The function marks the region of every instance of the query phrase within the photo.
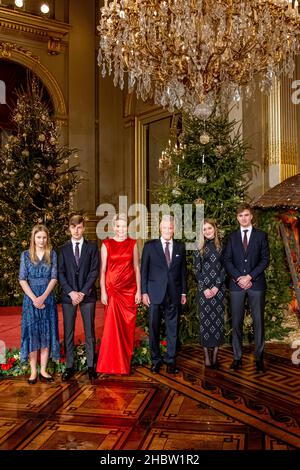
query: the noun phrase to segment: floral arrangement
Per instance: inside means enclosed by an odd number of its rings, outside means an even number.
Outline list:
[[[22,376],[30,373],[30,363],[21,363],[20,358],[20,351],[17,347],[11,349],[6,349],[5,354],[5,363],[0,364],[0,377],[13,376]],[[148,340],[144,340],[135,346],[132,359],[132,365],[138,366],[151,363],[151,357]],[[74,368],[78,371],[84,371],[87,367],[85,345],[84,343],[79,343],[74,349]],[[61,343],[61,357],[59,361],[55,362],[50,359],[48,362],[47,370],[52,374],[54,373],[61,374],[65,371],[66,365],[65,355],[63,346]],[[166,340],[161,340],[160,345],[162,355],[166,353],[167,348],[167,344]],[[100,342],[98,341],[96,345],[96,354],[99,350]]]
[[[6,349],[5,354],[5,362],[2,364],[0,364],[0,374],[3,376],[17,376],[26,374],[30,372],[30,367],[29,363],[20,363],[20,351],[16,348],[11,349]]]
[[[148,308],[142,303],[140,303],[138,307],[137,312],[136,326],[138,326],[142,328],[144,330],[145,334],[149,334],[149,327]]]
[[[30,366],[29,362],[24,363],[20,361],[20,350],[17,348],[13,348],[11,349],[6,349],[5,354],[5,363],[0,364],[0,376],[16,376],[25,375],[30,373]],[[75,369],[79,371],[84,370],[87,366],[86,361],[85,346],[83,343],[79,343],[74,349],[74,365]],[[64,372],[66,367],[66,363],[63,345],[61,343],[61,359],[57,362],[53,361],[49,358],[47,369],[50,373],[58,373],[60,374]]]

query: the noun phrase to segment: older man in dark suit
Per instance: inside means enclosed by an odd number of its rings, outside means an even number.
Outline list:
[[[255,353],[257,373],[261,373],[265,371],[263,361],[264,339],[264,314],[266,282],[264,272],[269,263],[269,248],[267,234],[260,230],[256,229],[252,226],[253,210],[249,204],[241,204],[237,211],[237,218],[240,225],[239,229],[230,234],[225,250],[224,257],[224,264],[230,276],[230,291],[232,322],[232,340],[234,359],[231,365],[231,370],[235,371],[242,368],[242,353],[243,325],[245,309],[245,301],[247,295],[253,321],[254,327]]]
[[[167,365],[167,372],[173,374],[179,371],[176,365],[175,359],[180,305],[186,304],[186,256],[185,247],[183,243],[173,240],[174,230],[174,220],[172,216],[163,216],[160,226],[161,236],[159,240],[151,240],[146,243],[143,250],[141,265],[142,289],[142,295],[143,303],[149,307],[149,325],[150,347],[152,359],[152,365],[151,369],[153,373],[159,373],[163,360]],[[167,342],[167,353],[163,359],[160,354],[160,329],[161,317],[164,312]]]
[[[94,326],[95,308],[97,297],[95,283],[99,274],[99,251],[96,243],[88,242],[82,237],[85,229],[84,222],[84,218],[80,215],[72,215],[69,221],[69,227],[71,238],[60,250],[58,261],[58,271],[59,279],[62,289],[62,303],[64,323],[64,337],[66,357],[66,369],[61,380],[66,381],[74,375],[74,333],[77,310],[79,305],[84,326],[87,361],[89,378],[92,379],[97,377],[94,367],[95,337]]]

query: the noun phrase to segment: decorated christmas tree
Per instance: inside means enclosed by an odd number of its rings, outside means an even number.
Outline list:
[[[246,197],[246,192],[249,185],[249,175],[253,164],[245,157],[249,147],[242,139],[240,133],[236,131],[237,125],[236,121],[229,121],[228,116],[219,116],[213,115],[207,119],[202,119],[183,115],[181,124],[174,126],[169,144],[160,159],[161,183],[157,192],[157,196],[160,203],[164,202],[170,205],[176,203],[182,205],[204,201],[205,217],[210,217],[216,219],[224,234],[229,233],[236,224],[236,208]]]
[[[236,210],[238,205],[247,199],[246,194],[250,179],[252,164],[246,157],[249,146],[241,138],[236,121],[230,121],[227,115],[217,115],[213,113],[205,119],[187,116],[183,116],[174,127],[168,147],[164,151],[160,160],[160,167],[162,178],[161,183],[156,193],[159,203],[165,203],[169,205],[178,204],[182,205],[194,203],[194,209],[198,203],[204,203],[204,217],[216,219],[224,243],[229,232],[237,228]],[[193,254],[190,250],[187,257],[188,261],[188,303],[181,316],[180,335],[183,342],[198,340],[199,332],[197,289],[193,266]],[[227,301],[225,310],[226,314],[226,334],[229,341],[231,329],[229,302]],[[249,314],[245,320],[244,331],[246,338],[252,335],[252,320]],[[272,327],[274,318],[282,316],[282,304],[279,298],[280,310],[273,312]],[[267,318],[266,331],[268,338],[268,324],[270,323]],[[195,228],[195,209],[194,211],[194,230]],[[282,330],[280,323],[277,330]]]
[[[12,120],[15,124],[15,129],[12,134],[8,136],[0,151],[0,266],[0,304],[5,305],[19,303],[21,299],[21,292],[18,281],[20,253],[29,246],[30,235],[33,225],[40,223],[45,224],[49,229],[53,246],[57,247],[65,241],[66,235],[64,229],[67,223],[71,200],[80,180],[77,166],[69,166],[69,159],[71,155],[77,156],[76,150],[60,145],[59,140],[59,127],[50,115],[49,106],[43,100],[43,94],[37,80],[33,78],[28,83],[28,90],[19,92],[16,108],[12,112]]]

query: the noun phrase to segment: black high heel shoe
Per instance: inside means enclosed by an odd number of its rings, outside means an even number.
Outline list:
[[[29,385],[32,385],[37,383],[37,377],[36,375],[35,379],[28,379],[28,381],[27,381]]]
[[[221,367],[220,366],[218,359],[218,353],[219,347],[214,347],[211,358],[212,368],[217,370]]]
[[[42,382],[51,383],[49,382],[54,382],[54,378],[52,376],[48,377],[43,376],[40,372],[39,375],[39,380]]]
[[[206,347],[203,348],[204,352],[204,364],[205,368],[211,368],[212,366],[212,361],[210,356],[210,352],[208,348]]]

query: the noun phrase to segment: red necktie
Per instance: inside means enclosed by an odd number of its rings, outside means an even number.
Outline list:
[[[165,251],[165,256],[168,267],[169,267],[171,262],[170,255],[169,246],[169,242],[166,242]]]
[[[246,251],[248,246],[248,242],[247,235],[248,230],[243,230],[244,233],[243,242],[244,251]]]

